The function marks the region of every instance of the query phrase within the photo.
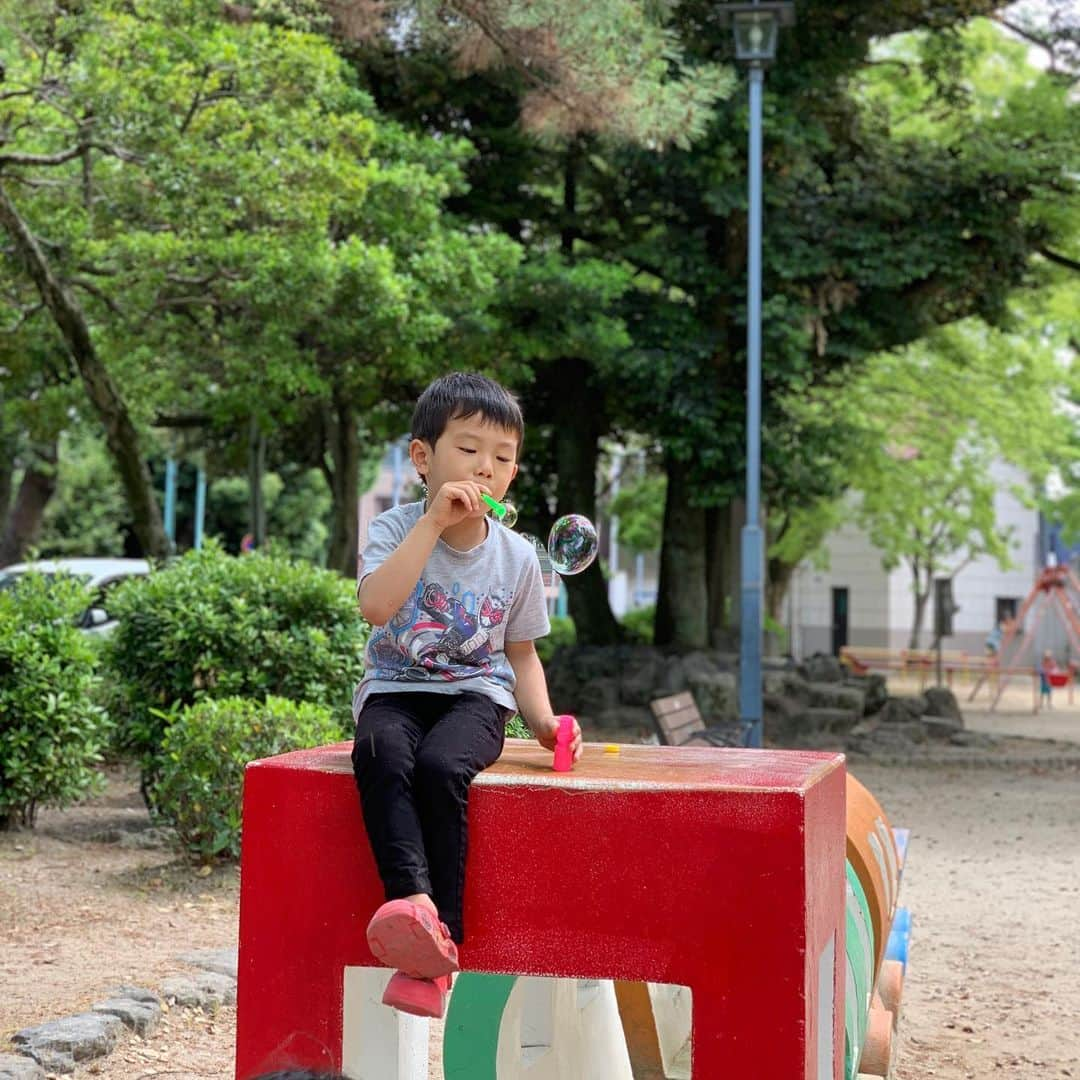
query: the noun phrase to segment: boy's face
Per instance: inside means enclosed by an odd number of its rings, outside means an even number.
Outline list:
[[[446,481],[471,480],[487,486],[496,500],[502,500],[518,470],[516,460],[518,441],[515,432],[490,423],[478,413],[466,418],[452,418],[433,448],[426,440],[413,439],[409,447],[411,462],[423,477],[432,498]]]

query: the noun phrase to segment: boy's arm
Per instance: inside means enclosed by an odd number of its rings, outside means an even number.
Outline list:
[[[471,481],[446,482],[433,499],[431,505],[392,554],[375,570],[361,581],[357,594],[360,613],[370,624],[380,626],[388,622],[403,604],[421,578],[423,569],[443,531],[470,516],[482,516],[487,510],[481,500],[481,493],[491,493],[487,486]]]
[[[516,677],[515,698],[524,721],[543,747],[554,751],[559,724],[558,717],[553,714],[544,671],[533,641],[505,642],[504,651]],[[580,758],[582,750],[581,730],[575,718],[571,748],[574,760]]]
[[[361,615],[372,625],[381,626],[388,622],[402,605],[415,587],[442,531],[428,515],[423,515],[393,553],[375,570],[362,579],[358,592],[358,604]]]

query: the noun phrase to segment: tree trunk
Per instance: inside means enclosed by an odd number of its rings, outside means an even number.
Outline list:
[[[22,561],[28,549],[33,546],[39,534],[45,509],[55,490],[58,455],[57,440],[35,446],[25,469],[15,501],[7,518],[0,540],[0,567]]]
[[[688,649],[706,648],[709,638],[707,588],[705,509],[689,504],[693,488],[688,465],[668,455],[666,461],[668,482],[664,513],[655,632],[655,644]]]
[[[352,409],[336,389],[333,404],[333,421],[329,426],[329,447],[334,469],[330,476],[333,504],[333,519],[327,559],[328,567],[339,571],[351,580],[356,578],[359,540],[358,530],[359,442],[356,418]]]
[[[913,623],[909,640],[909,649],[915,650],[919,648],[919,638],[924,620],[926,608],[930,593],[930,583],[933,579],[928,571],[927,580],[924,586],[920,570],[917,566],[912,568],[914,587],[914,614]]]
[[[737,634],[740,586],[740,568],[739,531],[744,506],[740,500],[734,500],[725,506],[708,508],[705,512],[708,607],[708,634],[711,647],[727,651],[738,651],[738,638]]]
[[[551,374],[553,419],[556,433],[555,459],[558,482],[556,498],[556,517],[571,513],[580,514],[594,521],[596,509],[596,474],[599,451],[599,438],[606,426],[603,411],[585,390],[587,366],[583,360],[568,358],[556,364]],[[613,644],[622,639],[622,630],[611,609],[599,557],[581,574],[565,578],[570,614],[574,621],[578,644],[600,645]]]
[[[264,546],[267,538],[266,508],[263,487],[265,472],[266,450],[266,437],[259,427],[256,417],[252,416],[249,422],[248,461],[248,530],[255,548],[259,549]]]
[[[54,320],[78,369],[88,396],[104,427],[107,445],[115,463],[133,520],[133,527],[145,554],[163,560],[169,553],[160,510],[154,491],[149,469],[142,455],[137,431],[120,393],[95,349],[84,313],[72,294],[54,273],[37,241],[0,184],[0,223],[10,236],[16,251]]]
[[[776,558],[767,559],[767,572],[765,586],[765,595],[766,613],[777,626],[784,628],[783,605],[793,576],[798,565],[789,563]],[[781,633],[776,631],[766,632],[765,639],[768,655],[777,655]],[[788,653],[792,648],[792,643],[788,641]]]
[[[2,415],[0,415],[0,533],[4,532],[11,503],[11,499],[15,465],[16,439],[13,432],[9,432],[4,428]],[[0,396],[0,407],[2,407],[2,396]]]

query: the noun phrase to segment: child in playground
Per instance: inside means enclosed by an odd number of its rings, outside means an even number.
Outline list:
[[[1052,709],[1052,692],[1053,686],[1051,676],[1058,674],[1058,669],[1051,650],[1045,650],[1038,671],[1040,683],[1040,709],[1044,704],[1047,708]]]
[[[368,923],[367,940],[374,955],[397,971],[388,984],[383,1002],[416,1015],[441,1017],[462,938],[468,791],[473,778],[502,754],[505,722],[518,710],[540,744],[553,751],[559,729],[534,641],[550,632],[540,567],[532,543],[488,517],[483,494],[501,501],[515,475],[525,425],[516,398],[494,381],[472,373],[452,373],[429,384],[414,408],[409,455],[426,491],[422,501],[389,509],[372,521],[358,571],[358,607],[372,627],[365,658],[365,674],[354,695],[355,737],[352,759],[366,829],[387,899]],[[581,753],[581,732],[575,721],[571,746],[575,760]]]

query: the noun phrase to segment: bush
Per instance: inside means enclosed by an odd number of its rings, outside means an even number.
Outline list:
[[[152,792],[156,816],[174,827],[185,850],[205,863],[221,855],[239,856],[243,775],[247,762],[293,750],[339,741],[345,736],[341,724],[327,707],[270,697],[263,701],[232,697],[219,700],[208,699],[181,711],[163,736],[158,776]]]
[[[15,823],[33,826],[39,805],[68,806],[96,786],[99,777],[93,767],[100,759],[108,728],[106,712],[91,701],[99,680],[95,673],[96,651],[75,623],[91,601],[88,588],[72,577],[51,578],[32,572],[21,576],[13,588],[0,592],[0,829]]]
[[[119,750],[138,754],[143,768],[144,794],[153,778],[164,731],[185,707],[207,698],[243,697],[263,700],[270,695],[327,706],[344,726],[351,718],[351,691],[361,675],[366,628],[357,611],[353,585],[339,575],[305,563],[271,555],[228,556],[215,544],[190,552],[161,571],[119,586],[111,609],[120,617],[106,649],[107,664],[115,678],[113,710],[118,721]]]
[[[621,624],[627,633],[628,640],[637,644],[653,644],[654,634],[655,606],[648,606],[628,611],[621,620]]]
[[[565,616],[556,616],[550,618],[551,630],[549,635],[536,641],[536,649],[541,662],[545,664],[551,660],[556,650],[563,647],[570,647],[576,644],[576,628],[572,618]]]

